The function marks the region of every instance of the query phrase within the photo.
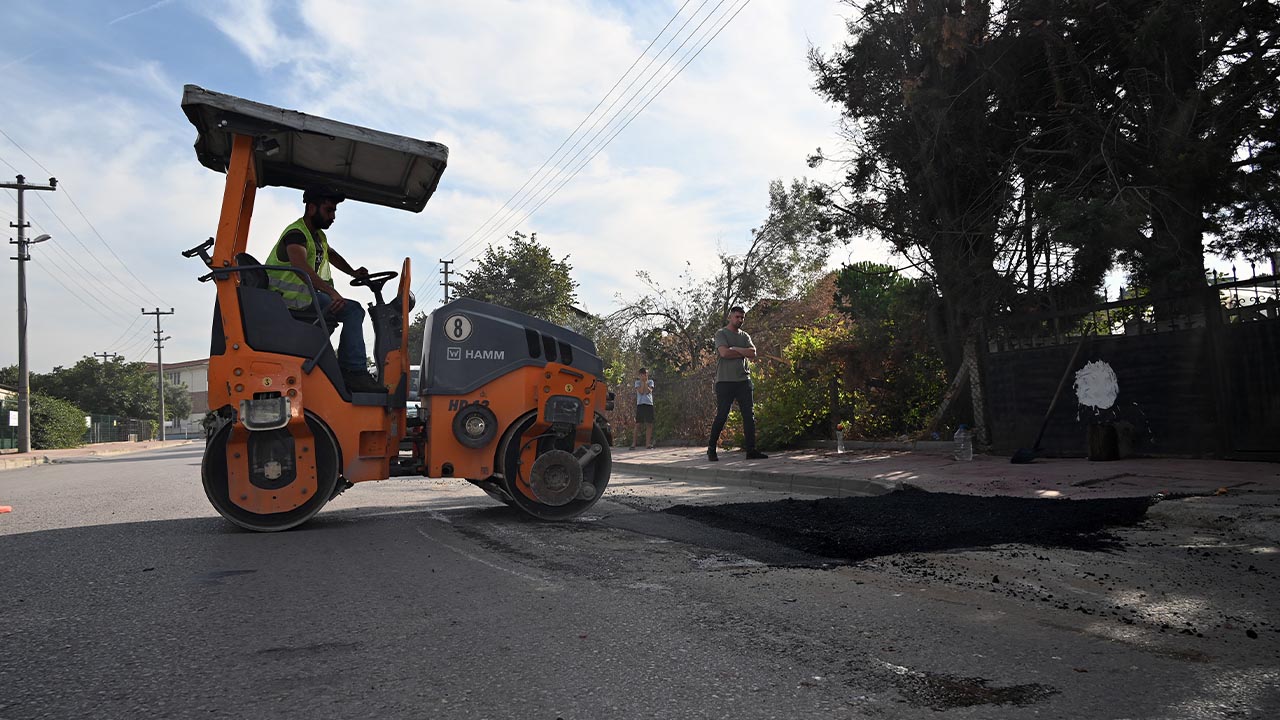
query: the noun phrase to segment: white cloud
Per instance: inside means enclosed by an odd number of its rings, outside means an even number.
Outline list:
[[[46,45],[61,32],[94,49],[88,54],[42,52],[19,63],[24,73],[0,73],[0,125],[61,179],[85,214],[141,283],[124,271],[64,196],[46,198],[91,252],[82,251],[52,217],[40,217],[61,247],[98,272],[93,278],[73,267],[57,267],[75,291],[101,283],[91,309],[41,273],[50,253],[32,265],[32,359],[37,371],[105,350],[122,334],[146,355],[147,330],[117,294],[154,308],[163,299],[178,311],[165,321],[168,359],[185,360],[206,353],[212,287],[194,282],[201,267],[177,254],[215,232],[223,177],[199,166],[190,147],[195,133],[177,106],[182,82],[197,82],[218,91],[449,145],[451,162],[435,198],[420,216],[344,203],[331,237],[345,256],[372,269],[397,269],[405,255],[414,259],[415,285],[435,290],[439,258],[456,248],[517,190],[611,87],[676,10],[675,1],[632,8],[582,0],[350,3],[328,0],[175,3],[103,29],[108,21],[138,10],[137,2],[97,8],[102,22],[47,28]],[[843,36],[843,4],[831,0],[753,1],[635,121],[518,229],[532,232],[575,266],[581,302],[599,313],[613,308],[615,293],[636,293],[639,268],[670,285],[687,262],[711,270],[718,246],[734,252],[765,215],[768,181],[813,174],[802,162],[813,147],[833,145],[837,112],[814,95],[805,56],[809,41],[826,48]],[[297,191],[269,187],[259,192],[249,251],[264,256],[281,228],[299,215]],[[165,24],[180,50],[152,35],[130,35],[142,21]],[[30,178],[41,175],[0,137],[0,158],[21,166]],[[522,211],[482,237],[500,242]],[[14,313],[0,314],[0,337],[14,337]],[[15,62],[33,49],[14,46],[0,62]],[[0,342],[0,365],[17,359],[8,342]],[[13,203],[0,195],[0,210],[12,215]],[[11,294],[12,269],[4,274],[3,291]],[[480,242],[456,260],[484,250]]]

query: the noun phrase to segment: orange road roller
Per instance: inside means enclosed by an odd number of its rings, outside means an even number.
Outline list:
[[[578,332],[496,305],[463,298],[447,303],[428,315],[422,348],[406,348],[413,299],[409,258],[398,271],[373,273],[351,281],[374,293],[367,310],[375,335],[372,351],[376,387],[348,387],[329,337],[334,328],[307,273],[275,263],[263,264],[246,251],[257,187],[334,188],[349,200],[420,213],[434,192],[449,157],[445,146],[265,105],[189,85],[184,90],[182,109],[197,130],[196,155],[203,166],[227,174],[216,236],[182,254],[203,260],[209,271],[199,278],[217,288],[210,348],[207,442],[202,463],[203,486],[214,509],[234,524],[253,531],[279,531],[299,526],[352,484],[403,475],[466,479],[502,503],[544,520],[569,520],[591,507],[606,489],[611,471],[611,432],[602,413],[612,402],[594,344]],[[310,307],[292,307],[278,288],[282,274],[311,294]],[[387,283],[398,276],[398,286],[384,298]],[[411,418],[405,411],[409,404],[420,408]]]

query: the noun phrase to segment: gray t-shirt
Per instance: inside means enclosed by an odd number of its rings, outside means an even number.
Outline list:
[[[716,382],[732,382],[750,380],[748,359],[738,357],[732,358],[718,357]],[[755,348],[749,335],[741,330],[733,331],[727,327],[717,330],[715,337],[715,344],[717,349],[722,346],[744,348]]]

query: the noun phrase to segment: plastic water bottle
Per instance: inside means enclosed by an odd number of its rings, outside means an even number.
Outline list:
[[[966,425],[962,424],[957,430],[954,436],[953,442],[954,452],[953,456],[956,461],[971,461],[973,457],[972,435]]]

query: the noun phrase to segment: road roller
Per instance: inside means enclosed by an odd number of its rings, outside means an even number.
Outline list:
[[[406,347],[413,300],[409,257],[398,271],[376,272],[351,281],[374,295],[367,307],[374,334],[372,370],[384,392],[356,392],[346,386],[330,338],[334,323],[323,311],[305,272],[294,271],[313,293],[312,308],[292,310],[270,285],[266,267],[247,251],[256,189],[273,185],[301,190],[319,185],[338,189],[347,200],[420,213],[436,190],[449,156],[445,146],[267,105],[187,85],[181,107],[197,130],[196,155],[201,165],[226,175],[216,236],[182,253],[208,266],[199,279],[215,287],[208,377],[209,411],[201,470],[205,493],[218,514],[246,530],[269,532],[295,528],[313,518],[328,502],[357,483],[399,476],[465,479],[497,501],[540,520],[569,520],[589,509],[605,492],[611,472],[611,432],[602,412],[613,402],[593,342],[577,332],[501,306],[461,297],[428,314],[421,348]],[[269,248],[280,228],[269,228]]]

